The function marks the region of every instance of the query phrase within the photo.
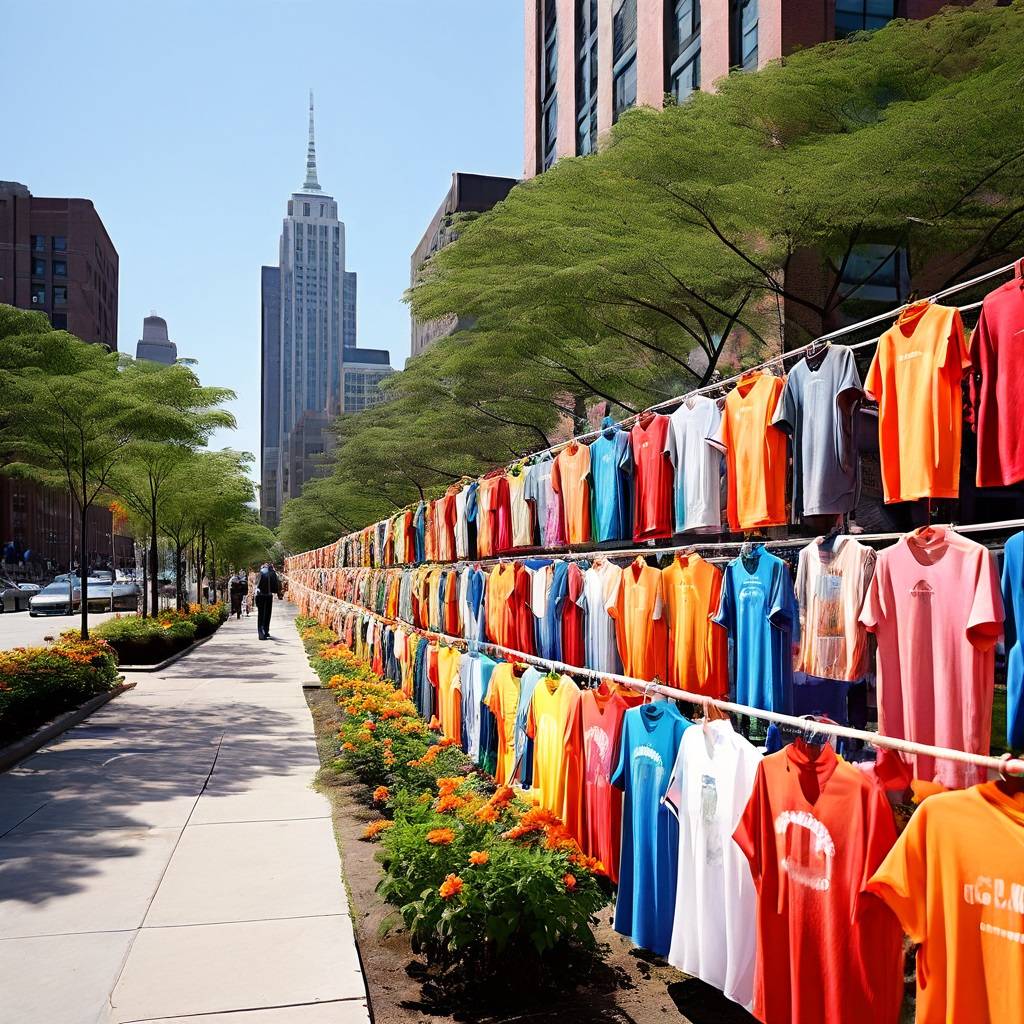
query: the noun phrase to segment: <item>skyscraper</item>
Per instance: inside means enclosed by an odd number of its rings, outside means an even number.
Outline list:
[[[319,186],[316,158],[313,96],[310,92],[306,180],[289,198],[280,236],[278,267],[262,267],[261,285],[262,389],[261,513],[264,524],[276,527],[285,501],[298,496],[305,481],[328,467],[320,455],[332,448],[331,421],[345,409],[342,376],[345,350],[356,351],[356,274],[345,269],[345,226],[338,216],[338,203]]]
[[[169,339],[167,323],[165,319],[159,316],[153,311],[150,316],[144,318],[143,337],[137,342],[136,351],[136,359],[152,361],[166,365],[173,365],[177,358],[177,345]]]

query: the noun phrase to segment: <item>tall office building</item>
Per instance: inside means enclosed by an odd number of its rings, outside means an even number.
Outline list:
[[[136,359],[155,362],[165,365],[173,365],[177,359],[177,345],[169,339],[167,321],[154,312],[149,316],[144,318],[143,337],[137,342],[136,351]]]
[[[390,356],[387,350],[354,348],[345,350],[343,364],[343,411],[347,413],[355,413],[381,404],[384,400],[384,394],[380,388],[380,383],[395,372],[390,365]]]
[[[519,183],[517,179],[461,172],[453,172],[451,186],[411,256],[410,285],[415,286],[421,269],[428,259],[449,244],[457,237],[456,216],[461,213],[480,213],[488,210],[507,197],[512,188]],[[415,357],[436,340],[453,333],[465,324],[453,315],[448,317],[422,322],[411,316],[411,357]]]
[[[660,108],[667,94],[679,103],[697,89],[713,89],[715,81],[736,69],[755,69],[798,48],[880,27],[894,18],[923,18],[938,12],[945,0],[664,0],[525,0],[525,175],[529,178],[547,169],[560,156],[589,154],[623,111],[637,104]]]
[[[302,187],[290,196],[280,238],[278,267],[262,267],[261,292],[262,421],[261,426],[261,514],[264,524],[276,527],[285,501],[298,496],[305,481],[327,470],[325,455],[333,445],[332,420],[345,410],[343,368],[345,352],[356,352],[356,274],[345,269],[345,226],[338,216],[338,202],[319,185],[316,160],[313,97],[310,93],[306,176]]]

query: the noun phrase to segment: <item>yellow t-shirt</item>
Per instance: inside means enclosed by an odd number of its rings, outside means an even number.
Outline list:
[[[444,738],[459,740],[461,731],[461,683],[459,669],[461,655],[458,649],[443,646],[438,649],[437,660],[438,688],[438,705]]]
[[[495,776],[499,783],[508,784],[515,765],[514,739],[516,718],[520,688],[519,678],[514,674],[512,664],[507,662],[499,662],[492,671],[486,703],[497,719],[498,744],[497,748]]]
[[[543,807],[561,816],[564,810],[565,780],[565,747],[567,727],[570,711],[579,698],[579,689],[567,675],[560,676],[557,681],[546,675],[537,682],[531,701],[527,725],[527,735],[534,739],[533,756],[533,773],[530,794]]]

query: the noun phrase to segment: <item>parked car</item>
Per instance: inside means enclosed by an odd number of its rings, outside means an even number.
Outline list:
[[[87,602],[90,611],[137,611],[141,592],[139,586],[133,582],[116,583],[90,576],[87,581],[88,585]]]
[[[81,589],[79,584],[75,583],[69,609],[69,584],[66,578],[62,580],[58,579],[44,587],[39,593],[30,597],[28,603],[30,616],[71,614],[80,608],[81,600]]]
[[[35,594],[40,592],[41,588],[38,584],[32,583],[21,583],[17,586],[23,591],[30,594]]]
[[[15,612],[24,610],[29,607],[31,594],[9,580],[0,578],[0,612]]]

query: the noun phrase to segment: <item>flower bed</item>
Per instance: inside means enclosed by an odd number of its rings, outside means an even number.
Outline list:
[[[190,605],[187,610],[162,612],[155,618],[143,618],[137,615],[117,616],[93,628],[92,634],[106,641],[114,649],[119,663],[129,665],[144,665],[155,664],[184,649],[197,640],[210,635],[227,619],[227,606],[222,602],[212,605]],[[77,636],[77,631],[70,631],[64,636]]]
[[[345,719],[338,734],[340,767],[367,784],[369,800],[382,816],[367,826],[364,839],[380,842],[384,875],[378,890],[401,914],[416,950],[441,971],[484,976],[538,962],[554,949],[573,945],[594,948],[593,916],[611,897],[601,864],[582,853],[557,817],[508,787],[499,787],[476,769],[454,741],[441,739],[420,719],[412,702],[389,682],[375,675],[325,629],[307,618],[297,622],[316,672],[336,694]]]
[[[117,661],[112,647],[99,638],[83,641],[75,637],[65,636],[49,647],[27,648],[0,651],[0,743],[6,743],[25,735],[56,716],[80,705],[92,697],[110,690],[118,683]]]

